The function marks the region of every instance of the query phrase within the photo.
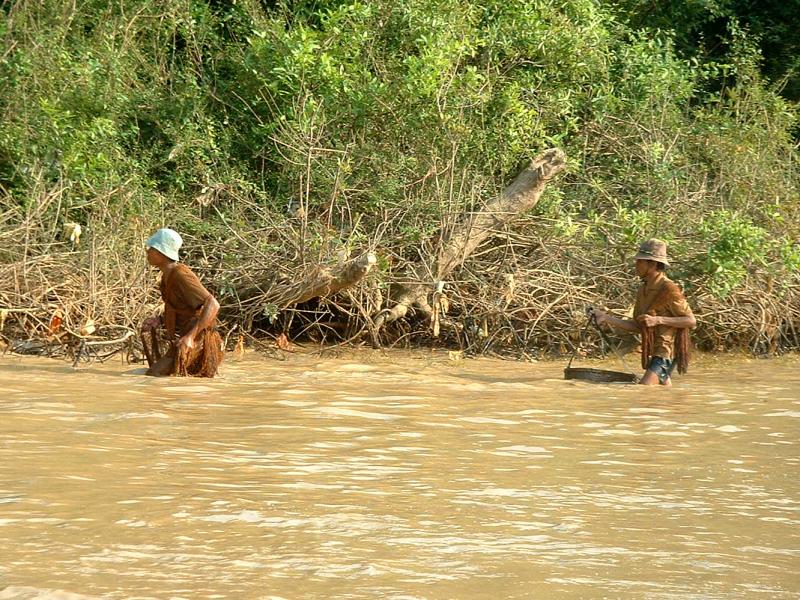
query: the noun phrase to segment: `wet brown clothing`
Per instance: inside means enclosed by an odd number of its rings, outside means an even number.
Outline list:
[[[651,283],[644,282],[638,291],[633,315],[634,319],[645,313],[654,316],[673,317],[692,316],[692,311],[679,286],[671,280],[661,271]],[[679,372],[684,372],[688,363],[688,330],[667,325],[659,325],[652,328],[642,328],[643,351],[642,356],[643,364],[648,363],[651,357],[656,356],[669,360],[678,361]]]
[[[172,339],[175,335],[179,337],[185,335],[196,324],[200,310],[205,302],[211,295],[187,265],[176,263],[169,273],[163,274],[159,285],[160,293],[165,304],[164,325]]]
[[[158,287],[161,292],[161,297],[164,302],[164,326],[169,334],[170,338],[186,335],[194,326],[200,314],[200,310],[210,294],[190,268],[183,264],[177,262],[170,272],[162,275]]]
[[[162,298],[165,304],[163,322],[171,346],[165,354],[150,370],[159,375],[173,374],[212,377],[216,374],[217,368],[222,359],[222,341],[215,328],[216,323],[195,335],[195,348],[188,353],[178,354],[177,341],[192,329],[197,322],[203,305],[211,295],[190,268],[183,264],[177,262],[168,273],[163,274],[159,286]]]

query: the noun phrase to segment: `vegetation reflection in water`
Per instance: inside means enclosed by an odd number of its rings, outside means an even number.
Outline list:
[[[703,359],[671,391],[562,381],[560,364],[527,364],[489,360],[450,362],[445,356],[365,353],[349,359],[294,356],[282,363],[251,356],[227,362],[219,381],[151,380],[128,366],[108,365],[74,371],[55,361],[5,356],[0,362],[0,548],[0,599],[384,597],[389,598],[500,597],[794,598],[800,592],[798,507],[798,360]]]

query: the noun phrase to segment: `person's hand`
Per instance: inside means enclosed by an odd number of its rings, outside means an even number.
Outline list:
[[[589,314],[590,318],[593,318],[596,324],[600,325],[608,321],[608,317],[607,313],[599,309],[591,309],[591,312]]]
[[[196,345],[194,337],[191,333],[183,336],[179,339],[178,344],[178,350],[184,350],[189,351],[193,349]]]
[[[641,326],[646,327],[654,327],[659,325],[659,317],[653,315],[645,314],[637,316],[637,320]]]
[[[160,327],[161,322],[160,317],[156,316],[152,316],[144,320],[141,326],[141,331],[148,331],[154,328],[156,329]]]

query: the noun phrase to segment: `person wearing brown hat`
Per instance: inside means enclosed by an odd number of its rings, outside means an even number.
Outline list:
[[[590,311],[598,325],[605,323],[613,327],[642,334],[642,366],[646,371],[640,382],[645,385],[661,384],[671,386],[671,374],[677,365],[679,374],[688,370],[689,352],[689,330],[696,326],[696,319],[679,286],[666,277],[665,269],[669,264],[667,256],[667,243],[655,238],[643,242],[634,258],[636,274],[643,281],[637,293],[632,319],[619,318],[597,309]]]

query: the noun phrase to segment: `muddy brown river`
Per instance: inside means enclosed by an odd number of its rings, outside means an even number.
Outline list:
[[[226,362],[218,380],[150,379],[136,366],[113,363],[72,368],[59,360],[0,356],[0,600],[384,598],[390,599],[513,598],[783,599],[800,597],[800,359],[700,358],[671,390],[562,380],[563,363],[523,363],[484,359],[451,362],[446,354],[365,352],[347,356],[291,355],[281,361],[253,354]]]

